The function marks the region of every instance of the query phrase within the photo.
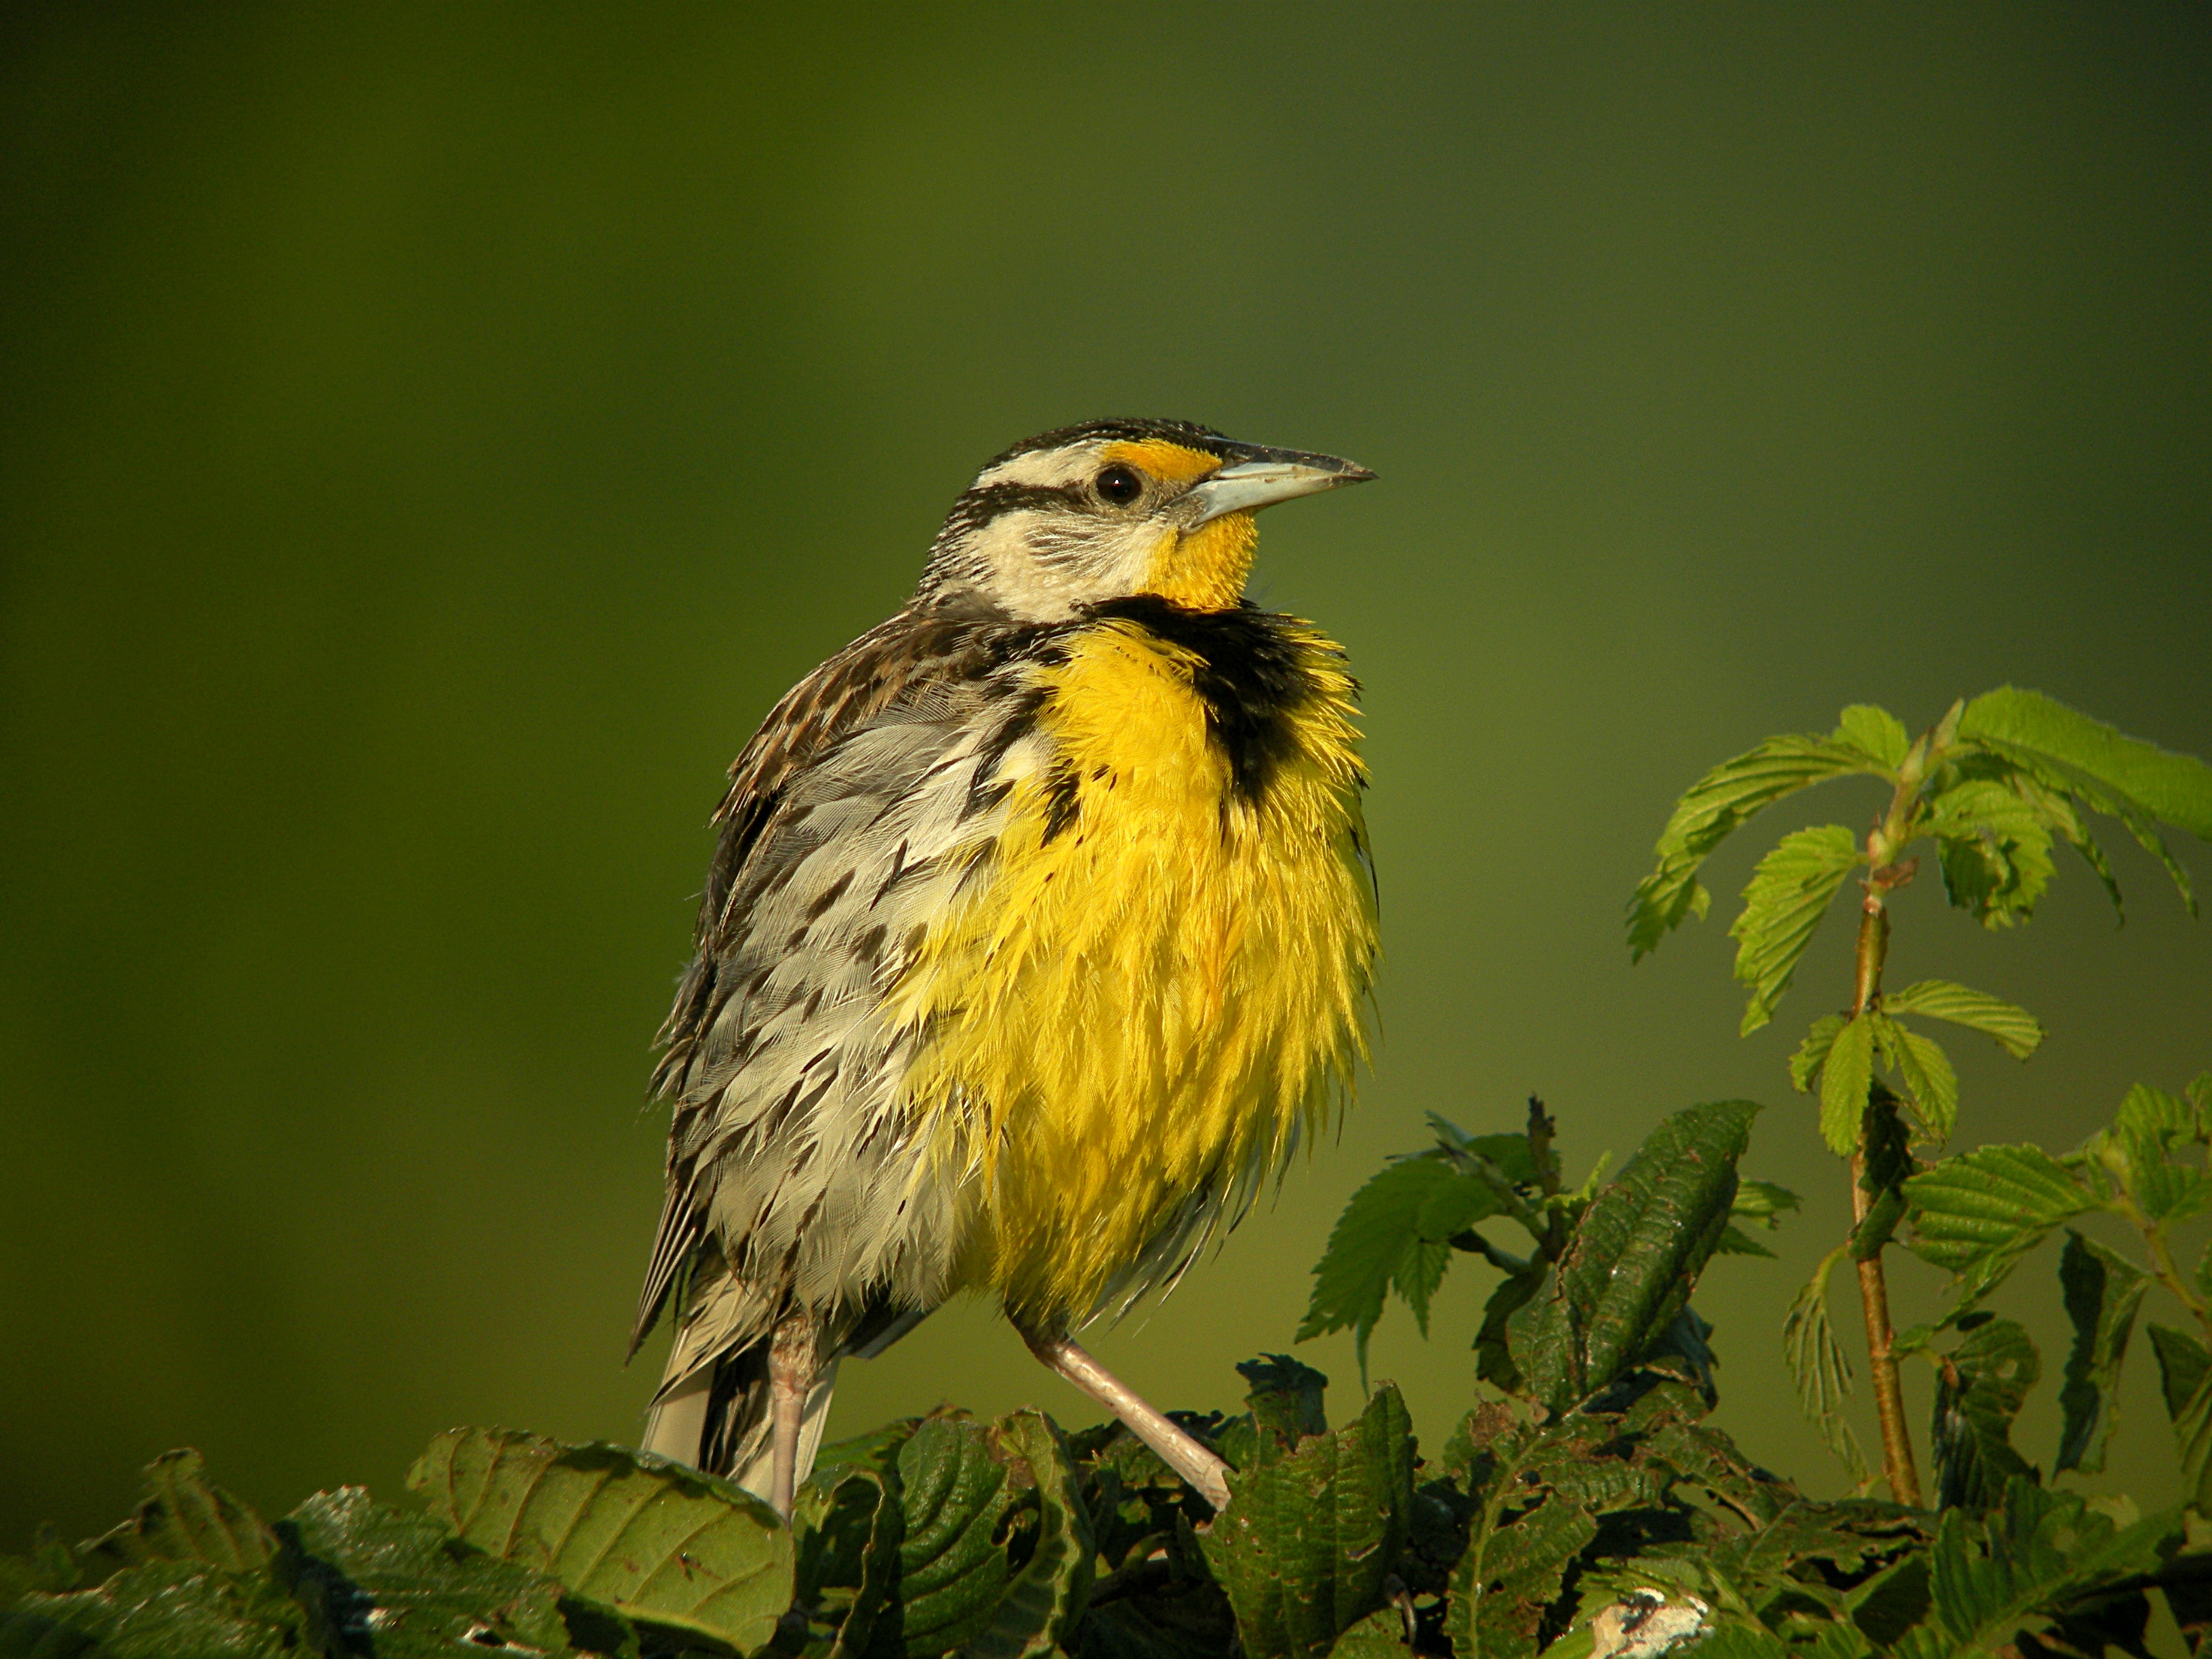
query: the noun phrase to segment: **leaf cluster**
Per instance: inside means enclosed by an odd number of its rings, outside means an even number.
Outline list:
[[[2025,1328],[1983,1305],[2029,1255],[2063,1229],[2057,1272],[2074,1336],[2058,1395],[2063,1424],[2051,1470],[2101,1471],[2115,1424],[2120,1375],[2147,1292],[2157,1286],[2176,1304],[2186,1326],[2148,1325],[2191,1507],[2212,1513],[2212,1247],[2185,1277],[2175,1260],[2174,1229],[2211,1208],[2212,1073],[2178,1095],[2143,1084],[2129,1090],[2111,1122],[2072,1152],[2057,1157],[2035,1146],[1985,1146],[1924,1168],[1902,1182],[1911,1249],[1953,1274],[1948,1304],[1942,1318],[1899,1334],[1899,1351],[1926,1353],[1938,1372],[1935,1443],[1940,1504],[1990,1504],[2012,1479],[2038,1475],[2009,1443],[2010,1427],[2042,1367]],[[2099,1213],[2116,1218],[2136,1234],[2140,1254],[2112,1249],[2069,1224]],[[1937,1345],[1954,1334],[1964,1339],[1946,1351]]]
[[[1749,994],[1741,1028],[1746,1034],[1768,1023],[1834,896],[1856,872],[1875,894],[1912,878],[1915,845],[1931,841],[1949,901],[1991,928],[2027,921],[2055,873],[2055,849],[2062,842],[2089,865],[2118,912],[2123,897],[2109,858],[2090,827],[2094,816],[2112,818],[2163,864],[2192,915],[2197,908],[2189,875],[2160,835],[2162,823],[2212,841],[2212,767],[2126,736],[2039,693],[2008,686],[1954,706],[1917,738],[1889,712],[1867,704],[1845,708],[1832,733],[1776,736],[1711,770],[1679,799],[1656,846],[1654,866],[1629,902],[1628,944],[1638,959],[1688,918],[1706,915],[1711,899],[1698,872],[1723,841],[1764,808],[1817,782],[1863,776],[1887,786],[1889,802],[1864,836],[1833,823],[1786,834],[1757,865],[1730,932],[1739,945],[1734,973]],[[1936,1139],[1948,1134],[1956,1111],[1956,1083],[1938,1047],[1894,1020],[1904,1012],[1981,1028],[2023,1056],[2041,1036],[2021,1012],[1958,987],[1929,982],[1862,1014],[1824,1018],[1793,1066],[1802,1088],[1826,1065],[1832,1085],[1823,1090],[1823,1127],[1832,1146],[1856,1123],[1840,1105],[1877,1062],[1899,1075],[1904,1095]]]
[[[948,1410],[824,1448],[787,1528],[747,1492],[661,1459],[497,1429],[440,1435],[410,1475],[422,1508],[393,1509],[353,1488],[319,1495],[275,1522],[208,1483],[196,1453],[172,1453],[149,1468],[148,1499],[122,1527],[75,1550],[44,1538],[31,1558],[0,1563],[0,1656],[544,1655],[927,1659],[950,1654],[1080,1659],[1382,1659],[1386,1654],[1577,1659],[1697,1640],[1723,1659],[2100,1652],[2106,1639],[2139,1653],[2149,1589],[2212,1623],[2212,1579],[2179,1518],[2120,1516],[2042,1486],[2005,1437],[2036,1368],[2015,1328],[1973,1310],[1954,1321],[1947,1392],[1958,1499],[1938,1517],[1864,1499],[1818,1504],[1751,1462],[1709,1421],[1713,1362],[1690,1295],[1736,1222],[1771,1222],[1790,1195],[1736,1176],[1755,1108],[1727,1101],[1689,1109],[1662,1123],[1610,1185],[1561,1192],[1540,1108],[1518,1137],[1438,1136],[1468,1161],[1446,1172],[1507,1183],[1495,1211],[1529,1231],[1531,1288],[1497,1326],[1492,1374],[1511,1377],[1425,1461],[1395,1389],[1378,1386],[1348,1422],[1328,1424],[1324,1377],[1283,1355],[1247,1363],[1244,1411],[1179,1418],[1231,1464],[1229,1506],[1218,1515],[1118,1424],[1067,1436],[1035,1411],[983,1424]],[[2196,1190],[2172,1176],[2205,1145],[2209,1084],[2184,1099],[2137,1091],[2111,1131],[2056,1168],[2081,1206],[2185,1212]],[[2077,1241],[2063,1269],[2082,1338],[2067,1376],[2108,1394],[2142,1272]],[[1990,1231],[1979,1166],[1959,1161],[1904,1177],[1917,1242],[1964,1266],[2026,1248]],[[2212,1346],[2153,1328],[2179,1429],[2212,1435]],[[2050,1225],[2080,1212],[2040,1187]],[[1389,1294],[1399,1267],[1368,1254]],[[2094,1443],[2069,1418],[2069,1446]]]

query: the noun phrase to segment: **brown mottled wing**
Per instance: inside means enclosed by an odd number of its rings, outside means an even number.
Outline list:
[[[744,933],[748,898],[762,890],[751,867],[790,789],[854,733],[933,687],[977,678],[1004,665],[1033,631],[1012,625],[1001,612],[937,608],[902,611],[828,659],[780,701],[731,768],[729,787],[714,818],[720,831],[696,924],[694,956],[657,1040],[665,1048],[652,1080],[655,1094],[673,1103],[665,1198],[632,1339],[633,1353],[652,1328],[676,1278],[702,1246],[708,1218],[696,1200],[694,1120],[717,1104],[713,1089],[696,1089],[703,1041],[738,987],[724,982],[731,952]]]

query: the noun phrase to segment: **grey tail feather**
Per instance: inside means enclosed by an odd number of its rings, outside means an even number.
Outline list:
[[[765,1339],[734,1349],[656,1401],[648,1413],[641,1449],[730,1478],[764,1498],[771,1490],[773,1449],[769,1412],[768,1342]],[[875,1358],[918,1325],[930,1310],[894,1311],[884,1308],[866,1319],[822,1366],[804,1405],[795,1481],[804,1481],[811,1473],[826,1424],[841,1357]]]

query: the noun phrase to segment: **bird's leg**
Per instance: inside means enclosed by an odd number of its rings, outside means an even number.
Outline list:
[[[771,1504],[787,1523],[793,1514],[796,1470],[805,1405],[817,1370],[817,1331],[811,1315],[801,1310],[787,1316],[776,1328],[770,1340],[769,1361],[772,1443]]]
[[[1227,1507],[1226,1465],[1186,1431],[1177,1426],[1110,1372],[1070,1336],[1017,1325],[1034,1355],[1067,1381],[1111,1410],[1139,1438],[1201,1494],[1218,1512]]]

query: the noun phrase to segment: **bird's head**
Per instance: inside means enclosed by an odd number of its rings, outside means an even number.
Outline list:
[[[919,596],[927,603],[980,597],[1024,622],[1065,622],[1088,606],[1139,594],[1155,595],[1192,609],[1220,611],[1239,602],[1257,540],[1253,514],[1269,504],[1374,477],[1367,469],[1334,457],[1241,444],[1198,424],[1148,419],[1109,419],[1056,430],[1018,444],[993,459],[957,501],[933,548]]]

